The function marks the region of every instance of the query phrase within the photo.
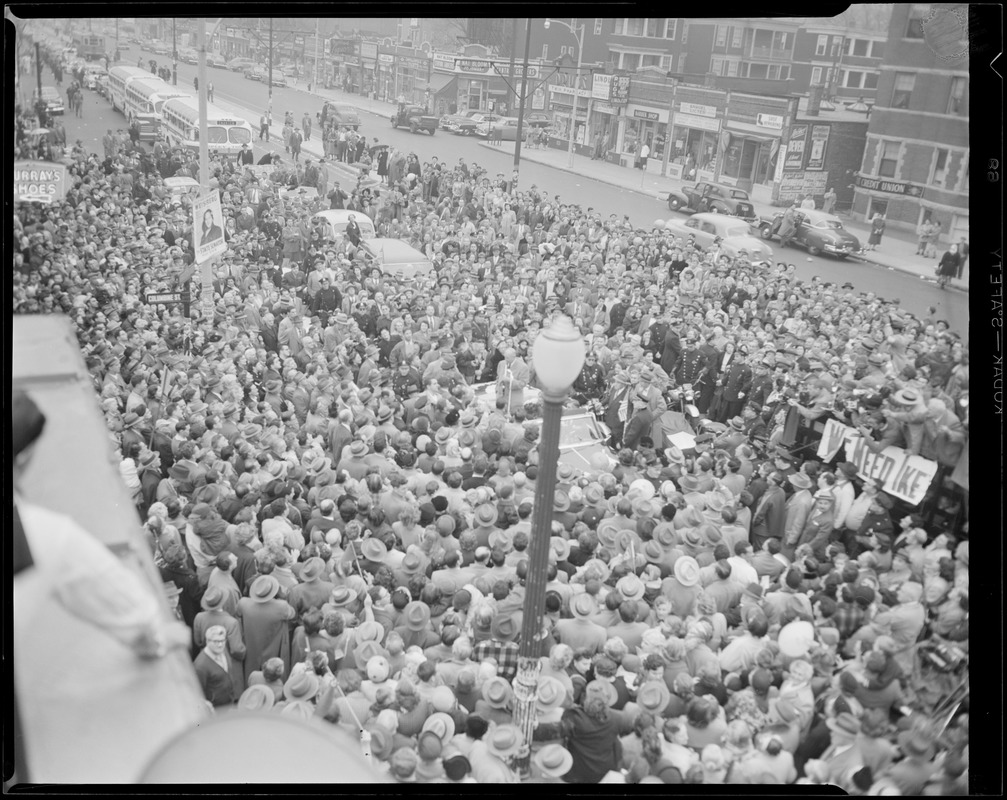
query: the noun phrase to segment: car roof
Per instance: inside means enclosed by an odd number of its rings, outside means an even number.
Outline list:
[[[842,222],[840,218],[835,215],[816,209],[798,209],[808,220],[813,222],[828,221],[835,221]]]
[[[402,263],[418,261],[431,261],[427,256],[404,241],[393,238],[379,238],[369,239],[363,243],[364,247],[375,255],[382,254],[385,263]]]
[[[341,209],[328,209],[317,212],[313,214],[313,218],[322,218],[334,225],[343,225],[347,224],[351,214],[360,226],[363,231],[366,228],[370,230],[374,230],[373,222],[364,213]]]

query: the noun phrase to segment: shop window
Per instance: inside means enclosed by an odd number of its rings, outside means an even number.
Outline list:
[[[900,142],[885,140],[881,144],[878,172],[879,177],[894,178],[896,174],[899,154],[900,152]]]
[[[891,105],[892,108],[905,109],[909,108],[911,97],[915,82],[915,74],[911,73],[896,73]]]
[[[923,17],[927,12],[929,6],[922,4],[914,4],[910,9],[908,22],[904,38],[911,39],[924,39]]]
[[[937,148],[931,177],[929,182],[930,184],[941,188],[945,187],[948,173],[949,150],[945,148]]]
[[[878,84],[879,77],[879,73],[875,72],[865,73],[863,88],[868,89],[876,89]]]
[[[826,54],[828,43],[828,35],[819,35],[817,38],[815,53],[818,56],[823,56]]]
[[[886,217],[888,210],[888,202],[887,200],[875,197],[871,197],[867,217],[869,221],[876,213]]]
[[[947,113],[952,114],[958,114],[962,112],[967,78],[963,77],[953,77],[951,81]]]

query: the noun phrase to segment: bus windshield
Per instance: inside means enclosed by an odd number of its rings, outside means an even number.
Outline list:
[[[251,133],[249,129],[238,127],[233,127],[228,130],[229,141],[234,144],[241,144],[251,142]]]
[[[218,144],[225,143],[228,141],[226,128],[218,126],[208,126],[208,143],[213,144]]]

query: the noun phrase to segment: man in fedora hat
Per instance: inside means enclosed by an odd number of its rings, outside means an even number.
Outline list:
[[[555,624],[554,633],[558,641],[569,646],[575,651],[582,651],[592,655],[602,651],[608,637],[606,629],[591,618],[598,612],[596,600],[591,594],[584,593],[575,595],[571,600],[570,609],[573,615],[573,619],[561,619]]]
[[[760,548],[765,540],[769,538],[780,540],[784,534],[786,518],[786,498],[782,485],[784,477],[780,471],[773,469],[766,478],[766,488],[759,499],[758,504],[752,517],[751,540],[754,548]]]
[[[789,559],[793,559],[793,553],[814,503],[814,497],[811,490],[814,486],[810,478],[804,472],[797,472],[788,476],[788,480],[795,490],[786,503],[786,512],[784,533],[782,541],[782,551]]]
[[[299,617],[312,608],[320,608],[330,597],[334,584],[327,580],[329,576],[325,562],[317,556],[309,557],[301,566],[299,574],[299,583],[288,590],[286,600],[294,609]]]
[[[280,583],[271,575],[259,575],[249,586],[249,595],[239,600],[236,615],[241,622],[247,650],[244,666],[246,680],[252,671],[259,669],[268,658],[279,657],[284,661],[284,676],[288,675],[291,664],[290,639],[291,625],[296,618],[296,612],[286,601],[278,598]]]

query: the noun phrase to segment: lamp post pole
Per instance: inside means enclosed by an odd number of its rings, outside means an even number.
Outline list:
[[[532,360],[542,385],[543,417],[538,463],[539,469],[534,500],[531,539],[528,548],[528,565],[519,651],[519,664],[514,683],[515,695],[515,723],[523,733],[524,744],[516,759],[516,766],[521,773],[527,773],[535,721],[535,697],[541,666],[540,660],[546,589],[548,578],[548,558],[552,528],[552,514],[563,404],[584,363],[586,350],[582,334],[568,317],[559,314],[538,336],[533,346]]]
[[[583,44],[585,29],[584,23],[577,25],[574,19],[570,24],[561,20],[547,19],[544,24],[547,30],[550,23],[555,22],[567,28],[576,39],[578,51],[576,73],[578,82],[582,66]],[[577,113],[579,102],[578,88],[575,84],[572,104],[571,121],[568,136],[568,168],[572,168],[574,164],[574,137]]]

